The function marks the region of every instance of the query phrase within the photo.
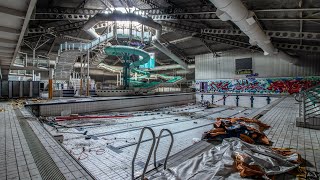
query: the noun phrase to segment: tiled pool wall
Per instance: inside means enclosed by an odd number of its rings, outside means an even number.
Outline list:
[[[197,93],[196,96],[196,102],[200,102],[202,100],[212,102],[212,95],[214,104],[220,105],[235,106],[243,107],[256,108],[261,108],[265,106],[278,99],[281,96],[267,95],[251,95],[231,94],[219,94],[201,93]],[[202,97],[203,94],[203,99]],[[225,101],[224,99],[225,96]]]
[[[103,111],[115,111],[119,112],[124,111],[133,111],[153,109],[170,106],[177,105],[181,105],[191,103],[195,103],[195,93],[182,93],[180,94],[159,95],[149,96],[131,97],[115,99],[99,100],[100,99],[90,101],[80,102],[55,103],[35,104],[31,105],[34,112],[37,116],[60,116],[62,111],[71,111],[71,113],[76,114]]]

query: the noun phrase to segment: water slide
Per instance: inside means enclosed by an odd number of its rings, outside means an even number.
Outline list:
[[[159,87],[158,86],[163,83],[168,83],[173,84],[183,79],[182,77],[178,76],[168,76],[164,74],[150,74],[150,72],[147,72],[136,68],[142,65],[148,63],[150,59],[150,57],[149,53],[143,50],[129,46],[116,45],[114,46],[110,46],[105,48],[105,53],[108,55],[125,57],[127,55],[135,55],[139,56],[139,60],[134,62],[130,63],[129,68],[130,68],[132,73],[136,73],[140,75],[135,78],[130,78],[130,83],[132,87],[143,88],[147,89]],[[165,81],[158,81],[144,82],[142,81],[151,77],[150,76],[158,78],[156,79],[161,79]]]

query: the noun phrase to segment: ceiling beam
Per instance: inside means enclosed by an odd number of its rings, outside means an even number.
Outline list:
[[[7,57],[12,58],[13,54],[14,53],[10,53],[0,52],[0,56],[3,57]]]
[[[25,16],[25,17],[21,31],[16,47],[14,52],[12,60],[11,65],[14,63],[16,56],[20,48],[25,32],[27,27],[28,27],[29,21],[30,19],[35,6],[36,6],[36,4],[37,0],[30,0],[27,12]]]
[[[0,52],[7,52],[11,53],[16,49],[13,48],[0,46]]]
[[[15,40],[6,39],[4,38],[0,38],[0,42],[2,43],[11,44],[15,44],[18,42]]]
[[[24,18],[26,13],[18,10],[6,7],[0,6],[0,13],[2,13],[14,16],[20,18]]]
[[[257,10],[253,10],[251,11],[258,12],[288,12],[292,11],[290,12],[305,11],[320,11],[320,8],[290,8],[286,9],[265,9]]]
[[[3,32],[12,34],[19,35],[20,33],[20,31],[16,29],[6,27],[0,26],[0,32]]]
[[[265,30],[265,33],[270,37],[280,38],[295,39],[311,40],[320,41],[320,33],[305,32],[301,32],[283,31],[277,31]],[[246,36],[241,30],[223,29],[202,29],[201,32],[202,33],[217,35],[229,35]]]
[[[210,47],[212,46],[205,41],[207,40],[201,39],[200,39],[205,46],[211,53],[215,54],[215,51]]]

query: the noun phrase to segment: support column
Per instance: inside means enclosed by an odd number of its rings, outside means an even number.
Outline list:
[[[116,84],[118,88],[119,85],[119,74],[117,74],[117,79]]]
[[[49,76],[48,91],[48,99],[52,99],[53,97],[53,70],[51,67],[49,70]]]
[[[81,96],[83,93],[83,79],[81,77],[80,82],[80,86],[79,95]]]
[[[35,53],[35,49],[33,49],[33,59],[32,66],[34,66],[34,64],[36,57]],[[32,81],[35,81],[35,73],[33,69],[32,72]],[[37,66],[38,68],[38,65]]]
[[[129,39],[131,42],[132,39],[132,35],[133,37],[132,32],[132,21],[130,21],[129,28]]]
[[[123,68],[123,81],[124,89],[128,89],[129,87],[130,73],[129,66],[130,64],[129,63],[130,57],[127,53],[124,57],[124,62],[125,60]]]
[[[82,96],[83,94],[83,79],[84,69],[84,65],[82,64],[84,64],[83,60],[84,62],[82,55],[80,61],[81,61],[80,76],[80,85],[79,96]]]
[[[144,41],[144,25],[141,25],[142,30],[141,31],[141,43],[145,42]]]
[[[86,96],[90,96],[90,86],[89,88],[90,82],[89,69],[90,65],[89,67],[90,55],[90,50],[88,50],[87,55],[87,79],[86,92]]]

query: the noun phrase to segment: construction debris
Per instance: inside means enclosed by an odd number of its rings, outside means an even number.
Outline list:
[[[22,99],[17,99],[15,100],[10,101],[10,103],[13,107],[13,109],[20,109],[22,106],[23,108],[26,103],[26,100]]]
[[[242,117],[238,118],[217,118],[216,122],[214,124],[214,129],[204,133],[202,138],[210,141],[213,140],[220,140],[220,141],[226,138],[237,137],[241,139],[246,142],[253,144],[259,144],[270,145],[270,142],[266,135],[262,132],[270,127],[270,126],[267,125],[258,120]]]

